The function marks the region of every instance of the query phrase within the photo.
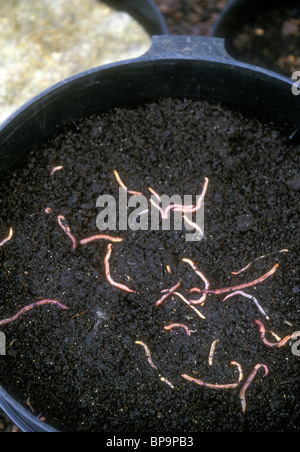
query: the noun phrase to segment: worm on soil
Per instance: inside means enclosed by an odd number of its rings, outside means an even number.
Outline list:
[[[73,245],[73,252],[77,247],[77,240],[73,234],[72,234],[70,229],[69,226],[67,226],[63,224],[66,220],[64,216],[63,215],[59,215],[57,219],[58,219],[58,223],[63,230],[66,234],[71,240]]]
[[[135,291],[129,288],[125,285],[115,282],[112,278],[110,274],[110,269],[109,260],[111,255],[112,249],[112,245],[110,242],[107,247],[107,253],[104,260],[105,270],[106,277],[110,284],[120,289],[130,293],[136,293]]]
[[[3,325],[13,322],[19,317],[23,314],[27,312],[36,307],[47,304],[54,304],[58,306],[62,309],[64,310],[68,310],[69,308],[57,300],[49,299],[45,299],[38,301],[31,304],[23,308],[16,314],[13,317],[1,320],[0,321],[0,326]]]
[[[232,361],[231,364],[237,366],[239,373],[239,375],[238,382],[234,383],[226,384],[215,384],[203,382],[202,380],[191,377],[190,376],[186,374],[182,374],[182,377],[189,381],[193,382],[201,386],[204,386],[213,389],[231,389],[236,388],[242,379],[243,378],[243,374],[242,369],[240,364],[235,361]]]
[[[143,342],[141,341],[135,341],[135,345],[136,344],[143,346],[145,350],[148,361],[151,367],[157,370],[157,368],[153,362],[151,357],[151,353],[148,346]]]
[[[294,334],[289,335],[284,338],[278,342],[276,343],[271,342],[267,340],[265,336],[266,332],[264,324],[261,321],[257,319],[256,318],[255,322],[259,327],[262,341],[266,346],[271,347],[281,347],[283,346],[290,340],[294,337]]]
[[[183,328],[188,336],[192,335],[190,334],[197,331],[196,330],[192,330],[188,328],[185,324],[179,323],[175,323],[165,326],[164,327],[165,330],[170,330],[174,328]]]
[[[162,291],[166,293],[160,298],[160,299],[156,301],[156,306],[160,305],[163,301],[167,299],[170,295],[176,291],[176,289],[180,287],[182,280],[180,279],[177,284],[175,284],[172,288],[168,289]]]
[[[227,295],[223,300],[223,302],[232,297],[238,295],[240,295],[253,301],[259,310],[266,318],[267,319],[269,319],[268,315],[266,313],[259,303],[257,299],[253,296],[242,291],[236,291],[232,293]]]
[[[245,383],[242,387],[240,391],[240,397],[241,401],[243,414],[246,410],[246,401],[245,394],[247,389],[252,381],[256,375],[256,374],[261,367],[264,368],[264,372],[265,371],[263,376],[264,378],[267,374],[268,376],[269,371],[268,367],[264,364],[256,364],[253,369],[253,370],[247,379]]]
[[[13,235],[13,230],[14,229],[10,228],[8,236],[0,242],[0,247],[1,247],[6,243],[12,239]]]

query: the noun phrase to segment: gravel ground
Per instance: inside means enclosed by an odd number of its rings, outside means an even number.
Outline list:
[[[0,93],[0,123],[5,119],[22,104],[44,89],[69,76],[92,67],[119,60],[135,57],[145,52],[150,44],[150,38],[144,30],[132,17],[125,13],[115,11],[100,1],[92,0],[66,2],[62,0],[44,0],[40,2],[33,0],[24,0],[12,1],[0,0],[0,58],[1,62],[0,73],[1,82]]]

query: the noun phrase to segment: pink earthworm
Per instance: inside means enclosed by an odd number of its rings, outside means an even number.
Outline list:
[[[128,193],[128,194],[137,195],[142,195],[142,193],[140,192],[129,190],[128,191],[127,188],[121,179],[117,171],[115,170],[114,169],[114,174],[117,181],[122,188],[126,189]]]
[[[237,275],[247,270],[251,265],[259,260],[275,254],[278,253],[288,252],[290,250],[286,249],[282,249],[282,250],[269,253],[265,255],[260,256],[251,262],[240,270],[235,272],[231,272],[231,274],[236,275]]]
[[[191,259],[183,258],[182,261],[189,264],[193,269],[196,274],[201,278],[205,285],[205,289],[209,289],[210,284],[208,280],[205,276],[197,267]],[[189,299],[190,303],[195,304],[202,304],[205,302],[207,295],[208,294],[204,293],[201,298],[197,300]],[[200,292],[201,294],[201,289],[196,288],[192,288],[190,291],[191,293],[194,292]]]
[[[262,341],[266,346],[271,347],[281,347],[285,345],[288,341],[294,337],[294,335],[293,334],[289,335],[284,338],[279,342],[275,343],[269,342],[265,337],[266,332],[264,324],[259,320],[257,319],[256,318],[255,322],[259,327]]]
[[[154,202],[155,201],[151,198],[150,200],[151,204],[155,206],[160,212],[163,219],[167,219],[169,216],[171,210],[173,210],[177,212],[192,212],[198,209],[194,206],[185,206],[181,204],[176,204],[170,205],[168,206],[164,209]],[[153,191],[154,196],[155,196],[160,202],[161,198],[157,193]],[[190,222],[189,224],[194,227],[198,227],[196,225],[189,220],[187,218],[187,223]]]
[[[208,362],[210,366],[211,365],[213,364],[213,358],[215,351],[216,346],[217,344],[220,340],[221,339],[216,339],[212,342],[210,350]]]
[[[97,234],[80,240],[80,244],[83,245],[84,245],[96,240],[108,240],[112,242],[119,242],[123,241],[123,238],[110,236],[111,235],[101,234]]]
[[[150,187],[148,187],[148,190],[156,197],[159,202],[161,202],[161,198],[159,194],[153,189]]]
[[[234,383],[226,384],[214,384],[203,382],[202,380],[198,379],[197,379],[186,374],[182,374],[181,376],[187,380],[195,383],[202,386],[208,387],[212,389],[231,389],[236,388],[239,384],[243,377],[242,366],[241,368],[240,364],[235,361],[232,361],[231,364],[237,366],[237,367],[239,371],[239,375],[238,382]]]
[[[172,271],[170,265],[168,265],[167,264],[166,269],[168,273],[168,274],[172,274]]]
[[[127,292],[132,293],[136,293],[135,291],[129,288],[125,285],[121,284],[118,283],[113,280],[110,274],[110,269],[109,260],[111,255],[112,249],[112,245],[110,242],[107,247],[107,253],[104,260],[105,270],[105,272],[107,279],[111,285],[116,287]]]
[[[262,367],[263,367],[265,372],[263,376],[264,377],[268,375],[269,371],[268,367],[264,364],[256,364],[253,369],[253,370],[247,379],[240,391],[240,396],[242,407],[242,411],[245,412],[246,410],[246,404],[245,393],[250,384],[256,375],[257,371]]]
[[[253,296],[246,293],[242,291],[236,291],[232,293],[227,295],[222,301],[224,302],[225,301],[231,297],[238,295],[240,295],[253,301],[259,310],[266,318],[266,319],[270,319],[269,318],[264,310],[259,303],[257,299]]]
[[[195,212],[201,208],[202,203],[207,191],[209,180],[208,178],[205,178],[205,182],[204,187],[200,196],[197,202],[196,206],[184,206],[174,205],[173,207],[175,211],[179,211],[191,213]]]
[[[11,227],[8,235],[5,239],[0,242],[0,247],[1,247],[6,243],[12,239],[13,235],[13,230]]]
[[[263,282],[265,280],[269,277],[274,274],[277,269],[279,265],[277,262],[271,270],[259,278],[247,283],[245,283],[235,286],[219,289],[211,290],[213,289],[202,289],[201,291],[202,293],[213,294],[221,294],[229,292],[238,290],[252,286],[256,285]]]
[[[160,212],[163,219],[167,219],[169,215],[171,209],[173,209],[177,211],[183,211],[184,208],[185,210],[185,206],[178,204],[170,205],[165,208],[165,210],[155,203],[153,199],[151,197],[150,201]],[[148,187],[149,191],[154,195],[159,202],[161,202],[161,196],[154,190],[150,187]],[[194,206],[188,206],[188,208],[194,208]]]
[[[54,304],[58,305],[61,309],[65,310],[69,309],[69,308],[57,300],[49,299],[44,299],[39,301],[38,301],[31,304],[21,309],[17,314],[10,318],[0,320],[0,326],[3,325],[10,323],[16,320],[18,317],[32,309],[39,306],[47,304]]]
[[[157,301],[156,302],[156,306],[160,305],[163,301],[167,299],[174,291],[181,286],[182,280],[180,279],[177,284],[175,284],[172,288],[163,290],[162,292],[167,292]]]
[[[174,295],[178,296],[181,300],[189,306],[200,318],[205,319],[205,316],[194,306],[190,303],[190,301],[185,298],[182,294],[178,292],[174,292]]]
[[[142,345],[144,347],[148,361],[151,367],[157,370],[157,368],[153,362],[151,356],[151,354],[149,348],[144,342],[140,341],[135,341],[135,344]]]
[[[71,240],[73,244],[73,252],[77,247],[77,240],[73,234],[71,232],[69,226],[66,226],[62,223],[66,221],[64,216],[63,215],[59,215],[58,218],[58,223],[60,226]]]
[[[192,330],[188,328],[185,324],[179,323],[174,323],[167,326],[164,326],[165,331],[166,330],[170,330],[174,328],[182,328],[187,332],[185,333],[189,336],[192,334],[190,333],[196,332],[196,330]]]
[[[158,205],[156,204],[152,198],[150,199],[150,203],[156,207],[158,210],[159,208],[160,214],[161,212],[161,216],[163,219],[167,219],[168,218],[168,214],[166,214],[164,210]]]
[[[203,190],[201,195],[200,195],[198,200],[196,206],[192,205],[187,206],[180,204],[175,204],[167,206],[164,211],[160,206],[159,206],[152,201],[150,200],[154,206],[158,208],[160,210],[161,214],[164,219],[168,218],[170,210],[178,211],[181,212],[185,213],[186,212],[190,213],[195,212],[200,209],[203,200],[207,191],[208,183],[209,182],[208,178],[205,178],[205,182]],[[161,198],[159,194],[150,187],[148,187],[149,191],[156,197],[159,202],[161,202]],[[189,224],[193,226],[196,224],[192,223]]]
[[[197,223],[195,223],[189,219],[186,215],[183,215],[183,217],[186,223],[188,224],[195,229],[203,236],[204,236],[203,230],[200,227]]]
[[[52,169],[50,173],[51,176],[55,174],[55,172],[59,171],[59,170],[63,169],[63,166],[57,166],[53,168]]]

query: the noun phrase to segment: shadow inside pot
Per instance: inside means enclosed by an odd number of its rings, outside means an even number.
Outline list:
[[[272,3],[265,0],[260,1],[256,0],[234,0],[229,2],[227,6],[221,14],[212,31],[213,36],[225,38],[225,46],[229,54],[240,61],[247,63],[254,64],[267,69],[272,70],[289,77],[296,71],[300,70],[300,5],[298,1],[294,0],[288,0],[283,4],[278,0],[273,1]]]

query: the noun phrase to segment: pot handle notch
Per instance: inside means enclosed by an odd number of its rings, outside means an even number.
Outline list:
[[[194,59],[198,60],[205,59],[214,59],[230,61],[235,61],[227,52],[224,45],[225,41],[223,38],[219,38],[200,36],[184,36],[156,35],[152,37],[151,48],[140,58],[145,59],[173,59]]]

